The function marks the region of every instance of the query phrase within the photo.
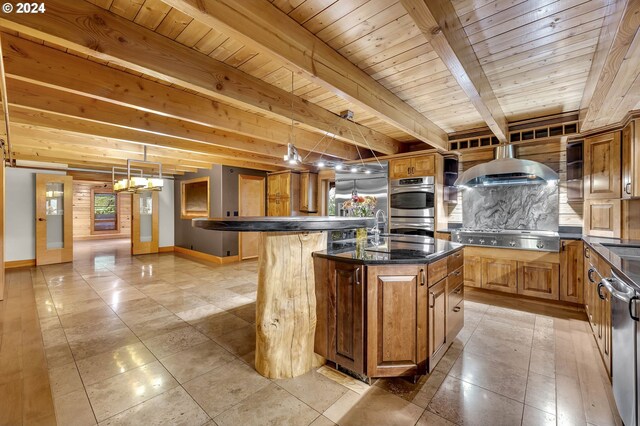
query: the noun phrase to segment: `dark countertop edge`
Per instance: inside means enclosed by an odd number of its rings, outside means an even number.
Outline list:
[[[427,264],[432,263],[458,251],[462,250],[465,247],[456,243],[449,243],[451,244],[455,244],[455,247],[434,253],[423,258],[409,259],[377,260],[368,260],[336,256],[336,254],[350,253],[354,251],[351,247],[334,254],[323,253],[323,251],[313,252],[312,257],[318,257],[346,263],[366,265],[407,264]]]
[[[640,245],[640,241],[629,240],[624,240],[617,238],[594,237],[588,236],[583,236],[582,241],[598,254],[601,258],[605,260],[610,267],[614,270],[616,274],[628,284],[634,287],[637,292],[640,292],[640,277],[633,278],[618,265],[610,259],[613,257],[620,259],[608,249],[600,243],[605,242],[611,242],[612,244],[636,244]]]
[[[308,216],[284,217],[273,217],[239,217],[207,219],[192,219],[192,227],[208,230],[218,231],[241,232],[316,232],[342,230],[362,228],[370,228],[375,225],[375,217],[355,217],[347,218]]]

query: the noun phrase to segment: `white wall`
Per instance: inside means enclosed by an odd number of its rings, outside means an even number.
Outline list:
[[[174,246],[174,197],[174,181],[172,180],[164,179],[164,187],[159,196],[159,247]]]
[[[5,261],[26,260],[35,259],[35,173],[65,174],[61,172],[15,168],[6,168],[5,223]]]

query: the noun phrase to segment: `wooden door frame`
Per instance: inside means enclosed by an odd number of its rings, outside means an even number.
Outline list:
[[[36,203],[36,265],[42,265],[70,262],[73,260],[73,177],[68,175],[46,174],[38,173],[36,176],[36,189],[35,193]],[[46,205],[42,205],[43,200],[46,204],[46,199],[40,196],[41,192],[46,190],[46,183],[53,182],[62,183],[64,186],[63,224],[64,228],[63,240],[64,247],[61,249],[56,249],[56,254],[51,253],[47,255],[46,244],[46,221],[39,217],[41,211],[45,211]],[[44,244],[45,250],[40,249],[42,244]]]
[[[131,254],[134,255],[158,253],[159,249],[159,192],[155,191],[151,192],[152,198],[152,206],[153,210],[152,217],[152,240],[148,242],[138,242],[140,247],[136,250],[135,246],[136,242],[139,237],[139,218],[136,222],[135,216],[139,216],[139,202],[140,194],[132,193],[131,220]]]
[[[99,235],[120,234],[120,209],[119,194],[114,192],[113,189],[109,189],[102,187],[92,187],[90,191],[91,195],[90,206],[90,235]],[[96,193],[101,194],[107,193],[108,194],[114,194],[116,201],[116,230],[99,231],[95,231],[95,205],[94,205]]]
[[[242,205],[242,180],[262,180],[262,188],[261,207],[262,215],[265,216],[266,214],[266,204],[265,202],[267,194],[266,184],[267,180],[267,176],[248,175],[242,174],[238,174],[238,215],[242,216],[240,209]],[[254,256],[245,258],[242,257],[242,234],[238,232],[238,259],[241,261],[256,258]]]

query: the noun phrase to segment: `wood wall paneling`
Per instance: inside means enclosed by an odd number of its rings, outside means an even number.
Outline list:
[[[78,181],[74,180],[73,187],[73,236],[74,240],[100,239],[103,238],[130,238],[131,234],[131,195],[122,193],[118,194],[117,203],[118,207],[118,228],[119,232],[95,235],[92,231],[91,226],[91,199],[92,189],[96,189],[103,190],[112,188],[112,184],[108,182]]]

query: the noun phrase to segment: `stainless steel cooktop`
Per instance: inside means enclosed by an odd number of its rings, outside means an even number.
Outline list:
[[[548,231],[526,230],[486,229],[473,229],[461,228],[452,232],[452,241],[468,245],[519,249],[555,252],[559,251],[560,247],[560,238],[557,232]]]

